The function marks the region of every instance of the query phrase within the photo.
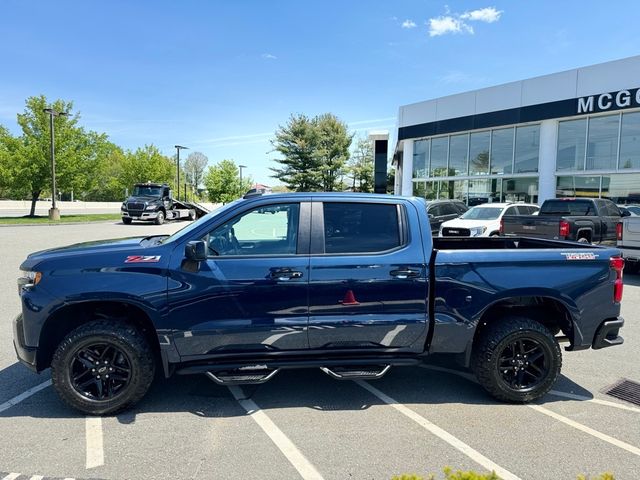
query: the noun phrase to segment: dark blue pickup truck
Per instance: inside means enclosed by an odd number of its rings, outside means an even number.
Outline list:
[[[54,387],[67,404],[89,414],[107,414],[126,408],[143,397],[159,367],[166,374],[204,374],[220,384],[262,383],[282,369],[316,367],[339,379],[378,379],[391,367],[416,364],[437,353],[472,369],[488,392],[502,401],[527,402],[546,394],[562,368],[559,342],[566,342],[566,350],[598,349],[623,343],[619,336],[623,262],[618,249],[533,238],[432,238],[425,203],[422,199],[380,195],[310,194],[258,195],[228,204],[172,235],[85,243],[32,254],[22,263],[19,284],[23,312],[14,320],[14,343],[19,359],[36,372],[51,367]]]

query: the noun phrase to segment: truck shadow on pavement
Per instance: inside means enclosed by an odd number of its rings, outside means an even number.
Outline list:
[[[625,270],[623,277],[624,285],[639,286],[640,286],[640,274],[638,273],[629,273]]]
[[[260,385],[247,385],[240,387],[242,398],[251,399],[262,409],[308,408],[318,411],[362,411],[377,405],[384,405],[383,401],[354,382],[333,380],[318,369],[304,370],[290,370],[281,372],[268,383]],[[217,385],[203,375],[189,376],[176,376],[166,379],[159,375],[144,398],[131,409],[115,416],[121,424],[134,424],[138,414],[188,412],[201,417],[235,417],[248,415],[246,411],[234,397],[228,387]],[[396,401],[410,408],[414,405],[461,404],[519,408],[519,406],[504,404],[495,400],[478,384],[454,373],[418,367],[395,367],[381,380],[369,381],[371,385]],[[12,406],[0,411],[0,418],[32,417],[37,418],[82,418],[83,415],[66,406],[58,397],[52,387],[48,387]],[[25,387],[23,391],[47,380],[48,376],[36,376],[20,365],[14,364],[0,372],[0,392],[17,382]],[[593,395],[562,374],[553,389],[591,399]],[[544,404],[569,401],[565,398],[549,394],[537,403]],[[2,394],[0,404],[12,398]]]

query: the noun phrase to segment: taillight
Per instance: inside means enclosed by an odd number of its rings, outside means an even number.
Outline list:
[[[623,239],[623,224],[622,222],[618,222],[616,226],[616,236],[618,241],[622,241]]]
[[[620,257],[610,257],[610,268],[616,272],[616,278],[614,284],[614,302],[619,303],[621,302],[623,294],[623,279],[624,259]]]
[[[569,223],[565,220],[561,220],[559,224],[559,236],[562,237],[568,237],[570,233],[570,227]]]
[[[503,218],[500,219],[499,229],[499,233],[500,235],[504,235],[504,225]]]

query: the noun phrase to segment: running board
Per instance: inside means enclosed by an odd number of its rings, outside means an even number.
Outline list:
[[[343,380],[367,379],[371,380],[380,378],[386,374],[391,367],[391,365],[372,365],[368,366],[364,366],[356,367],[352,366],[334,367],[333,368],[321,367],[320,369],[334,379]]]
[[[205,372],[206,376],[219,385],[232,385],[255,384],[261,384],[266,382],[275,376],[279,369],[270,369],[265,366],[249,366],[232,370],[216,371],[215,372],[209,371]]]

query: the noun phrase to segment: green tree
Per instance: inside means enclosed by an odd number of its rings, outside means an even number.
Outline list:
[[[18,153],[20,143],[18,138],[12,136],[6,128],[0,125],[0,198],[7,198],[12,196],[13,176],[15,157]]]
[[[270,168],[274,173],[273,177],[281,181],[292,191],[316,191],[321,189],[321,179],[318,174],[320,165],[319,158],[316,154],[317,138],[318,133],[313,120],[304,115],[291,115],[287,125],[279,127],[275,134],[275,138],[271,141],[274,151],[278,152],[283,157],[275,160],[282,166],[278,168]]]
[[[314,118],[313,122],[317,133],[315,137],[317,143],[314,154],[317,160],[321,182],[321,186],[324,191],[334,191],[343,189],[342,180],[346,164],[349,158],[349,149],[352,143],[353,135],[349,134],[347,125],[332,114],[327,113]]]
[[[204,178],[204,183],[208,193],[209,201],[217,203],[228,203],[240,197],[249,189],[252,182],[251,178],[243,178],[242,183],[240,180],[238,167],[233,160],[225,159],[215,165],[209,167]]]
[[[208,159],[207,156],[200,152],[195,151],[189,154],[184,163],[184,169],[185,177],[193,190],[197,192],[203,180],[205,170],[208,163]]]
[[[352,190],[362,192],[373,192],[374,188],[374,159],[372,142],[366,138],[358,138],[348,166],[348,171],[352,178]]]
[[[155,145],[147,145],[137,149],[133,152],[129,151],[125,152],[121,162],[122,168],[119,174],[120,183],[121,187],[130,189],[135,183],[148,182],[167,183],[173,185],[174,182],[175,170],[174,164],[170,157],[163,155]]]
[[[17,121],[23,133],[12,152],[13,163],[11,167],[12,188],[14,192],[28,192],[31,197],[31,206],[30,215],[34,216],[36,203],[42,191],[49,188],[51,184],[50,146],[50,136],[49,115],[42,110],[48,107],[60,112],[68,112],[68,116],[54,117],[56,156],[56,178],[59,191],[83,191],[89,189],[91,184],[98,181],[96,174],[98,164],[96,153],[97,145],[106,140],[106,135],[93,132],[87,132],[77,124],[80,117],[78,113],[72,113],[73,103],[61,100],[49,103],[44,95],[31,97],[26,100],[24,113],[17,115]]]

